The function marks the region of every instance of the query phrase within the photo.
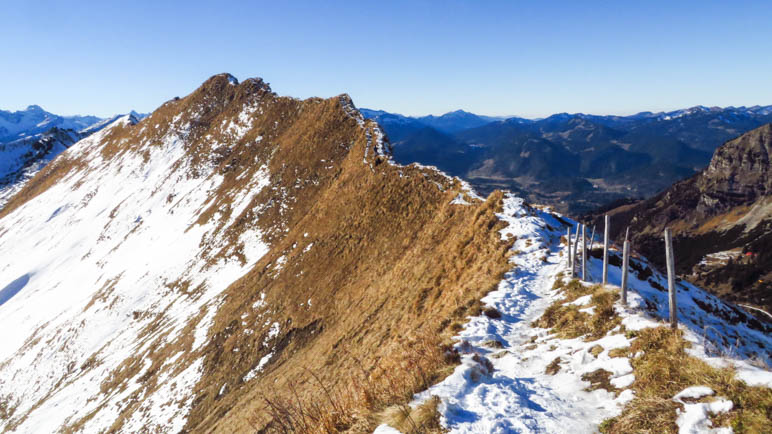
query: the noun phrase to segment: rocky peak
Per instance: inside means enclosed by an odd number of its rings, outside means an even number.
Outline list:
[[[696,183],[697,187],[702,193],[699,211],[708,214],[734,206],[750,203],[758,198],[772,194],[772,177],[770,177],[770,156],[772,152],[772,124],[767,124],[728,142],[716,150],[708,168],[699,176]]]
[[[209,110],[215,110],[223,108],[229,103],[235,100],[242,101],[251,97],[260,97],[266,94],[272,93],[269,85],[260,78],[250,78],[239,84],[238,80],[230,74],[224,73],[215,75],[206,80],[200,87],[185,99],[189,105],[200,105],[202,109]]]

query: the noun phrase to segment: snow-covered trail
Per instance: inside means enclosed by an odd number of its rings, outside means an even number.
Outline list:
[[[552,288],[558,273],[566,268],[566,260],[560,253],[560,223],[552,215],[526,206],[521,199],[509,196],[505,201],[504,211],[499,217],[510,225],[502,231],[502,238],[517,236],[512,259],[514,267],[496,289],[483,299],[485,305],[497,309],[502,317],[493,319],[483,315],[473,318],[459,335],[459,350],[463,353],[462,362],[448,378],[417,396],[415,402],[421,402],[433,395],[442,398],[440,410],[444,424],[453,432],[496,433],[529,432],[593,432],[601,421],[620,412],[622,406],[632,398],[631,392],[624,392],[617,396],[604,390],[586,392],[587,383],[581,380],[581,374],[595,370],[600,362],[607,369],[614,365],[614,375],[622,381],[632,370],[627,359],[612,360],[602,353],[597,359],[588,353],[591,346],[579,339],[543,341],[549,337],[546,330],[533,328],[532,324],[555,299],[557,293]],[[545,374],[545,367],[560,355],[564,357],[561,371],[554,375]],[[600,339],[605,349],[629,345],[622,335],[621,342],[614,342],[612,337]]]
[[[597,432],[600,423],[621,413],[624,406],[634,398],[633,384],[635,379],[630,357],[625,351],[635,338],[625,332],[666,325],[661,319],[668,317],[667,291],[662,290],[666,277],[650,268],[645,259],[634,259],[637,268],[646,272],[630,272],[627,307],[616,303],[614,309],[622,323],[599,339],[586,341],[583,336],[573,339],[561,339],[547,330],[532,325],[554,301],[564,299],[564,294],[553,286],[568,265],[561,239],[569,219],[561,220],[551,213],[531,207],[515,196],[506,195],[503,212],[497,216],[508,225],[500,231],[503,239],[516,238],[510,260],[513,266],[496,289],[482,299],[487,313],[471,319],[457,337],[456,347],[462,355],[462,362],[447,379],[416,395],[411,405],[418,405],[435,395],[440,398],[441,423],[455,433],[578,433]],[[765,362],[765,349],[772,348],[772,338],[761,331],[751,328],[735,309],[687,282],[677,284],[679,327],[690,347],[687,353],[716,367],[733,366],[737,377],[750,385],[772,387],[772,372],[749,362],[756,357]],[[570,302],[582,311],[592,315],[591,296],[587,295]],[[609,289],[613,290],[621,278],[621,267],[609,264]],[[601,273],[602,261],[589,256],[587,264],[589,274],[597,278]],[[611,391],[591,386],[599,374],[607,377]],[[707,419],[680,427],[686,432],[700,423],[710,426]],[[720,342],[736,342],[728,350]],[[391,432],[383,424],[376,432]]]

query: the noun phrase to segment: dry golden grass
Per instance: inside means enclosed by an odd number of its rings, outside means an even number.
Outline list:
[[[364,370],[352,373],[349,383],[327,384],[311,371],[307,370],[307,375],[323,393],[319,396],[301,398],[295,383],[288,383],[290,395],[275,393],[271,396],[262,396],[266,410],[252,415],[249,420],[254,430],[270,433],[289,433],[322,434],[350,431],[372,430],[375,425],[386,423],[406,433],[441,432],[438,410],[439,399],[435,397],[414,409],[407,405],[414,394],[427,388],[448,374],[459,359],[458,353],[449,346],[442,346],[435,335],[425,334],[418,339],[405,346],[405,355],[398,361],[393,361],[370,374]]]
[[[604,389],[610,392],[616,392],[619,390],[610,383],[612,372],[602,369],[598,369],[596,370],[582,375],[582,380],[589,382],[590,386],[585,390],[591,391],[600,389]]]
[[[17,406],[7,397],[0,397],[0,420],[6,420],[11,418],[15,412]]]
[[[558,372],[560,371],[560,367],[561,359],[560,357],[556,357],[550,364],[549,363],[545,369],[545,373],[549,375],[554,375]]]
[[[387,424],[403,433],[417,434],[422,433],[440,433],[444,431],[440,423],[440,416],[438,410],[440,399],[435,396],[415,408],[403,404],[390,407],[385,410],[381,415],[380,422]]]
[[[197,397],[186,428],[195,431],[238,431],[247,429],[246,415],[267,414],[268,408],[259,391],[276,390],[277,398],[321,403],[323,392],[318,381],[308,379],[308,368],[328,387],[346,390],[359,375],[368,380],[362,409],[353,425],[362,427],[360,419],[375,422],[374,415],[391,405],[405,404],[414,393],[450,373],[442,345],[458,331],[468,316],[482,313],[481,298],[496,286],[505,272],[509,270],[508,253],[511,242],[503,243],[497,231],[504,225],[495,215],[502,205],[502,193],[495,193],[484,202],[469,206],[450,205],[462,186],[426,169],[379,164],[370,149],[367,165],[362,163],[367,140],[365,133],[341,108],[339,98],[291,103],[283,122],[292,124],[263,140],[276,146],[269,168],[275,189],[265,189],[255,197],[255,204],[280,203],[282,188],[293,193],[291,208],[267,207],[258,217],[248,208],[240,219],[246,226],[256,221],[272,248],[247,275],[226,291],[226,301],[217,314],[211,331],[212,341],[206,349],[204,376],[196,387]],[[281,332],[272,343],[275,354],[262,373],[246,384],[241,379],[271,349],[261,347],[269,326],[258,326],[253,333],[245,333],[246,324],[264,324],[267,319],[281,325]],[[418,370],[411,356],[432,352],[422,347],[426,333],[437,336],[434,351],[443,350],[443,360],[427,356],[425,366]],[[316,182],[295,190],[297,179],[312,179]],[[267,308],[251,308],[263,292]],[[287,263],[279,270],[273,266],[282,255]],[[216,210],[208,209],[200,217],[203,222]],[[228,384],[228,392],[219,396],[221,385]],[[263,108],[267,113],[273,110],[273,103]],[[212,205],[222,209],[227,203]],[[312,242],[313,249],[302,251]]]
[[[350,386],[344,389],[326,386],[317,376],[309,372],[320,388],[324,391],[324,395],[317,400],[304,400],[298,395],[297,386],[291,383],[288,386],[290,390],[290,397],[286,398],[281,395],[262,397],[266,408],[264,420],[258,416],[249,420],[255,431],[271,433],[288,433],[324,434],[341,432],[347,430],[355,421],[354,411],[357,405],[357,394],[358,390],[356,386]]]
[[[609,357],[613,358],[618,357],[628,357],[630,354],[630,349],[629,347],[626,347],[622,348],[616,348],[609,350]]]
[[[707,233],[713,231],[730,228],[736,224],[739,220],[746,216],[752,207],[748,204],[743,206],[736,206],[727,212],[712,217],[703,222],[695,232],[699,234]],[[685,230],[692,229],[690,228],[685,228]]]
[[[604,348],[600,345],[594,345],[590,350],[590,354],[591,354],[596,357],[601,353],[603,352]]]
[[[636,398],[633,402],[628,404],[625,408],[622,415],[616,418],[608,419],[599,426],[600,433],[636,433],[647,434],[674,433],[678,431],[678,426],[674,423],[677,417],[676,412],[680,405],[669,399],[655,398]]]
[[[729,368],[721,369],[713,368],[703,361],[690,356],[684,351],[688,344],[682,337],[680,331],[674,331],[667,327],[640,330],[630,349],[634,353],[642,351],[644,355],[631,361],[636,379],[632,387],[637,396],[625,409],[621,415],[604,423],[602,432],[611,433],[644,432],[678,432],[675,425],[676,411],[681,406],[672,401],[672,397],[685,388],[696,385],[708,386],[720,396],[732,401],[734,406],[731,411],[714,418],[714,426],[731,426],[735,432],[762,433],[772,425],[772,389],[761,387],[751,387],[734,378],[734,370]]]

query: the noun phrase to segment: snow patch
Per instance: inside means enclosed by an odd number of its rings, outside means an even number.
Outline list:
[[[260,373],[270,360],[273,356],[273,352],[272,352],[261,358],[257,365],[251,370],[243,377],[243,382],[247,382],[256,377]]]
[[[463,194],[459,193],[450,203],[452,204],[463,205],[470,205],[472,204],[465,200]]]
[[[710,415],[720,414],[730,411],[733,407],[733,402],[722,398],[719,398],[712,402],[704,403],[684,404],[684,410],[677,410],[678,416],[675,424],[679,427],[679,434],[700,434],[704,433],[725,434],[729,434],[733,432],[732,428],[727,427],[717,428],[713,428]]]
[[[684,403],[683,399],[699,399],[703,397],[713,395],[714,391],[710,388],[706,386],[692,386],[685,389],[674,396],[673,400],[680,403]]]

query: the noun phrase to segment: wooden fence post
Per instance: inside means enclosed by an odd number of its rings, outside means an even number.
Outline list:
[[[608,250],[609,246],[610,226],[610,219],[609,215],[605,215],[604,230],[604,243],[603,258],[602,281],[602,285],[606,286],[608,279]]]
[[[577,224],[576,232],[575,234],[573,248],[573,258],[574,258],[572,275],[576,275],[577,274],[576,270],[578,267],[578,256],[577,258],[579,239],[580,226],[581,225]]]
[[[629,226],[626,232],[623,248],[622,278],[621,279],[622,299],[623,305],[627,305],[627,285],[628,279],[629,257],[630,243],[628,239],[629,231]]]
[[[587,249],[586,226],[585,224],[582,224],[582,267],[581,265],[582,271],[582,281],[588,281],[587,276],[586,270]]]
[[[593,225],[592,232],[590,238],[590,250],[592,250],[594,243],[594,236],[596,227],[597,226]]]
[[[668,286],[670,318],[670,324],[673,329],[677,329],[677,309],[676,294],[675,281],[674,258],[674,254],[672,244],[672,237],[670,228],[666,228],[664,233],[666,252],[666,258],[668,277]]]
[[[571,256],[571,230],[570,225],[567,229],[566,244],[567,242],[567,253],[568,267],[571,271],[571,276],[569,277],[573,277],[572,257]]]

